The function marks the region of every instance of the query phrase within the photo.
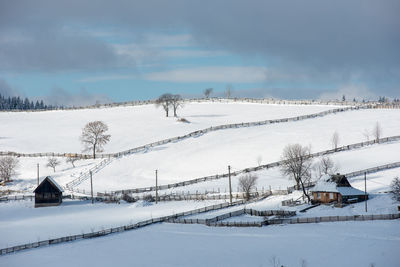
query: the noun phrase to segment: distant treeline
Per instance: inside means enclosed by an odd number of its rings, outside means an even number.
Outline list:
[[[0,110],[40,110],[53,109],[57,107],[51,105],[47,105],[43,103],[43,100],[37,100],[36,102],[32,101],[31,102],[28,98],[22,99],[19,96],[15,97],[5,97],[0,94]]]

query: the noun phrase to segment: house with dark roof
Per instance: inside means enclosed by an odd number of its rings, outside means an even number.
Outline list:
[[[322,177],[311,190],[313,198],[311,203],[337,203],[342,204],[359,202],[367,200],[369,196],[365,192],[352,187],[345,176],[345,175],[336,174],[331,176],[327,175]]]
[[[39,207],[54,206],[60,205],[62,202],[62,198],[63,188],[53,179],[49,176],[47,176],[39,185],[34,191],[35,195],[35,207]]]

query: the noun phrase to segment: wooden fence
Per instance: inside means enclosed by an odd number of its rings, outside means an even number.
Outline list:
[[[235,211],[216,216],[212,218],[206,219],[200,219],[194,218],[196,219],[182,218],[173,218],[167,221],[171,223],[190,224],[203,224],[209,226],[225,226],[224,224],[228,222],[221,222],[221,221],[232,217],[236,217],[244,214],[248,214],[254,216],[263,216],[261,217],[271,216],[288,217],[297,215],[295,211],[277,210],[269,210],[261,211],[250,209],[243,208]],[[240,222],[236,223],[230,223],[229,227],[230,226],[261,226],[264,222]]]
[[[30,200],[30,201],[34,200],[35,196],[33,195],[15,195],[13,196],[6,196],[0,197],[0,202],[14,201],[21,200]]]
[[[269,219],[264,222],[266,225],[279,224],[290,224],[311,223],[328,222],[351,221],[357,221],[380,220],[392,220],[400,218],[400,213],[395,214],[389,214],[367,215],[362,215],[340,216],[329,216],[317,217],[313,217],[283,218]]]
[[[65,188],[69,189],[67,190],[72,190],[73,188],[74,187],[80,184],[84,181],[90,178],[90,173],[91,171],[93,175],[94,174],[96,173],[112,162],[112,158],[106,158],[99,163],[97,164],[88,171],[85,172],[77,178],[66,184]]]

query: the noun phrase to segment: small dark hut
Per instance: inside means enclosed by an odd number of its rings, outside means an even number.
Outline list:
[[[35,195],[35,207],[39,207],[54,206],[60,205],[62,202],[62,194],[63,190],[61,186],[56,183],[50,176],[49,176],[44,179],[34,191]]]

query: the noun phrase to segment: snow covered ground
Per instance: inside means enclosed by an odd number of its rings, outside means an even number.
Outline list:
[[[398,266],[400,259],[397,251],[400,246],[400,220],[386,221],[326,223],[301,225],[273,226],[258,228],[214,228],[196,225],[160,224],[125,233],[38,249],[0,257],[0,266],[23,266],[33,262],[37,266],[48,266],[56,262],[61,266],[96,264],[101,267],[116,264],[146,266],[270,266],[274,257],[284,266],[301,266],[301,259],[307,260],[307,266],[368,266],[373,263],[377,266]],[[257,165],[259,156],[262,164],[278,161],[284,147],[289,143],[311,145],[312,153],[332,148],[330,141],[335,130],[339,135],[339,146],[367,140],[364,132],[369,131],[369,139],[375,122],[382,124],[383,136],[400,135],[400,110],[354,110],[353,111],[302,121],[219,131],[154,148],[145,152],[116,159],[93,176],[94,192],[150,186],[154,185],[154,170],[158,170],[159,185],[173,183],[209,175],[226,173],[228,164],[235,171]],[[331,106],[307,106],[236,103],[188,103],[178,114],[192,123],[177,122],[175,118],[165,118],[163,111],[151,105],[90,110],[10,113],[0,113],[0,125],[4,126],[0,135],[0,150],[22,152],[81,152],[79,137],[82,128],[88,121],[103,120],[108,124],[112,138],[105,152],[116,152],[215,125],[297,116],[335,108]],[[32,201],[14,201],[0,204],[0,248],[73,234],[86,233],[215,204],[222,201],[178,201],[146,206],[145,202],[110,204],[65,200],[61,206],[34,209]],[[52,169],[45,167],[47,158],[19,158],[20,164],[14,181],[0,190],[9,189],[31,193],[36,184],[36,163],[40,164],[40,178],[50,175],[63,185],[87,171],[102,160],[79,160],[74,168],[62,158],[54,174]],[[400,141],[329,155],[339,167],[339,172],[344,173],[399,161]],[[367,175],[367,190],[371,194],[368,203],[368,214],[396,213],[397,205],[386,192],[393,178],[400,175],[400,168]],[[258,202],[192,216],[194,218],[209,218],[245,207],[261,210],[279,209],[298,210],[307,206],[282,207],[282,200],[301,198],[300,191],[288,195],[272,196]],[[295,183],[280,174],[279,167],[255,172],[259,176],[257,191],[285,189]],[[340,208],[320,206],[298,215],[305,217],[364,214],[364,202]],[[175,189],[161,191],[160,194],[169,193],[216,191],[228,192],[228,179],[221,179]],[[353,177],[348,180],[356,188],[364,190],[364,177]],[[258,221],[262,218],[244,215],[227,221]],[[238,191],[238,177],[232,177],[232,191]],[[90,184],[86,181],[78,187],[88,190]]]
[[[221,201],[192,201],[164,202],[157,205],[141,201],[131,204],[127,203],[113,204],[96,203],[92,206],[91,201],[64,200],[63,205],[56,207],[34,208],[34,201],[13,201],[4,203],[0,203],[0,248],[12,246],[70,235],[89,233],[93,231],[97,231],[112,227],[116,227],[172,214],[196,209],[221,203]]]
[[[83,127],[89,122],[99,120],[103,121],[108,125],[111,136],[111,142],[105,146],[106,153],[118,152],[160,140],[181,135],[200,129],[223,124],[256,121],[289,117],[315,113],[336,108],[336,106],[320,105],[275,105],[244,103],[213,103],[188,103],[178,111],[178,115],[187,119],[190,123],[177,122],[177,118],[171,117],[166,118],[163,110],[152,105],[63,111],[27,112],[0,112],[0,123],[1,127],[0,144],[1,151],[11,151],[23,153],[53,152],[66,153],[81,153],[82,147],[79,139]]]
[[[190,138],[180,142],[165,145],[146,152],[124,157],[116,160],[96,175],[97,184],[109,190],[154,185],[154,170],[158,168],[160,183],[164,184],[227,172],[227,166],[231,165],[235,170],[242,169],[252,166],[257,166],[257,158],[261,156],[263,164],[279,160],[284,147],[289,143],[299,143],[303,145],[311,145],[313,152],[329,149],[332,147],[330,142],[333,132],[338,131],[342,145],[365,141],[362,133],[364,129],[373,127],[375,121],[380,121],[385,136],[400,135],[400,129],[400,113],[396,110],[364,110],[343,113],[310,120],[248,128],[232,129],[214,132],[197,138]],[[394,161],[399,160],[397,153],[390,153],[386,158],[392,157]],[[352,168],[353,164],[345,165],[346,168]],[[371,158],[370,162],[376,158],[364,155]]]
[[[140,161],[139,156],[131,156],[117,160],[93,177],[94,191],[100,192],[150,186],[154,186],[154,171],[148,170],[148,177],[140,174],[147,173],[144,166],[141,167],[136,165],[136,161]],[[400,149],[400,142],[374,145],[354,150],[336,153],[328,156],[337,164],[339,172],[346,173],[369,168],[400,161],[400,155],[397,153]],[[217,165],[211,158],[208,164],[203,169],[197,165],[204,165],[200,162],[194,161],[189,157],[184,160],[182,156],[181,162],[186,164],[173,164],[163,171],[159,169],[158,176],[159,184],[166,184],[180,182],[208,175],[227,173],[227,166]],[[257,184],[258,190],[266,189],[285,189],[289,186],[293,186],[294,181],[290,180],[283,176],[278,167],[266,170],[259,171],[252,173],[259,177]],[[189,192],[194,193],[198,192],[213,191],[227,192],[228,188],[228,178],[223,178],[218,180],[203,182],[183,187],[173,188],[166,190],[161,190],[160,193],[176,193]],[[258,166],[256,163],[249,162],[247,166],[238,160],[236,165],[232,165],[232,170],[235,171],[250,167]],[[232,177],[232,187],[234,191],[238,191],[238,181],[240,176]],[[82,189],[89,190],[91,182],[87,181],[78,186]],[[242,160],[246,161],[246,156],[242,156]],[[315,158],[314,163],[318,163],[318,158]],[[207,171],[214,168],[215,172]],[[128,165],[129,161],[133,165]],[[169,176],[163,172],[169,173]],[[137,166],[136,170],[133,166]],[[400,167],[398,171],[400,175]],[[277,159],[279,160],[279,153]]]
[[[0,257],[0,265],[9,267],[34,265],[39,266],[113,266],[117,265],[128,266],[260,266],[322,267],[347,266],[357,267],[374,266],[397,267],[400,261],[399,249],[400,245],[400,220],[389,221],[346,222],[277,226],[246,228],[214,228],[201,225],[159,224],[124,233],[109,236],[26,251]],[[275,259],[276,264],[279,260],[280,265],[273,265]]]
[[[13,182],[8,183],[6,187],[0,187],[0,192],[6,190],[11,190],[19,192],[21,194],[28,194],[33,192],[37,185],[37,164],[39,164],[39,180],[42,181],[46,176],[50,176],[56,180],[60,185],[64,185],[77,177],[82,173],[86,172],[93,166],[101,161],[101,159],[80,160],[75,162],[75,167],[66,162],[66,158],[62,157],[57,157],[57,159],[60,163],[56,168],[56,172],[54,172],[52,168],[46,166],[48,158],[44,157],[20,157],[18,160],[18,166],[16,170],[16,174],[13,178]]]

